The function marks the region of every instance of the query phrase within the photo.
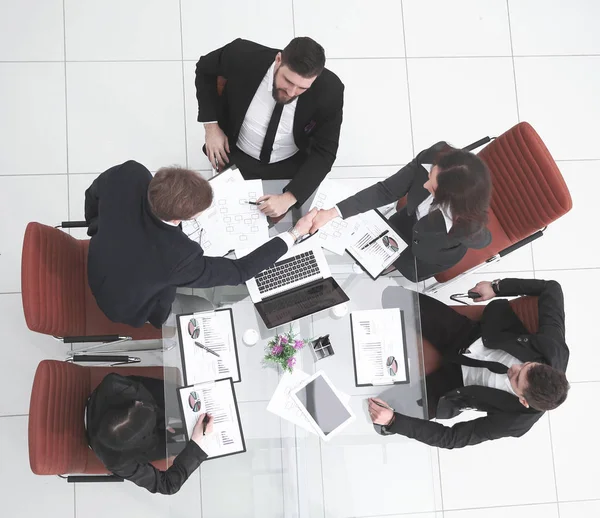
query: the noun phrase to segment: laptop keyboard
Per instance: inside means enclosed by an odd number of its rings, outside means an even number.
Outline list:
[[[283,286],[291,284],[303,279],[312,277],[320,273],[314,253],[310,250],[290,258],[279,261],[269,268],[258,274],[255,278],[260,294],[272,291]]]

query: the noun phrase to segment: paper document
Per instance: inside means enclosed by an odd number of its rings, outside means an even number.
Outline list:
[[[350,255],[374,278],[378,276],[395,261],[399,258],[400,254],[407,248],[406,244],[394,230],[383,216],[376,211],[372,210],[361,214],[360,226],[354,234],[352,243],[347,248]]]
[[[375,310],[355,311],[351,312],[351,324],[355,370],[356,386],[400,383],[408,383],[408,369],[405,342],[405,337],[401,312],[398,308]]]
[[[207,453],[209,458],[214,458],[246,451],[245,443],[241,427],[236,398],[231,378],[184,387],[178,389],[183,419],[187,437],[189,441],[200,414],[207,413],[214,417],[213,432],[203,438],[201,448]]]
[[[267,217],[259,211],[258,206],[247,203],[249,200],[254,202],[263,195],[262,180],[244,180],[238,169],[229,169],[209,180],[213,190],[213,201],[210,207],[206,210],[196,219],[182,222],[182,229],[189,238],[199,243],[207,256],[220,257],[237,248],[256,248],[269,239]]]
[[[291,396],[292,391],[298,387],[305,380],[310,377],[310,375],[296,368],[292,373],[286,372],[282,376],[278,385],[267,407],[268,411],[283,418],[284,419],[312,433],[317,434],[313,426]],[[337,390],[336,391],[337,395],[344,403],[348,404],[351,397]]]
[[[184,379],[185,384],[195,384],[231,376],[234,382],[240,381],[240,375],[232,312],[231,308],[178,316],[177,322]],[[201,343],[204,347],[198,346],[196,342]]]
[[[345,219],[337,217],[329,222],[320,229],[317,237],[321,246],[339,255],[343,255],[344,251],[350,244],[352,240],[352,235],[357,229],[360,223],[360,215]],[[321,183],[312,203],[310,208],[327,209],[334,207],[337,203],[345,199],[353,194],[343,183],[333,180],[325,180]]]

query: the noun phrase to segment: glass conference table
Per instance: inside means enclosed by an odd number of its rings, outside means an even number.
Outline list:
[[[234,384],[247,452],[206,461],[200,468],[200,497],[201,509],[193,512],[193,516],[238,518],[303,517],[373,517],[405,513],[432,512],[438,509],[436,492],[438,472],[435,450],[415,441],[396,435],[382,436],[377,433],[368,416],[367,397],[374,396],[395,401],[396,409],[408,415],[424,419],[427,406],[422,369],[423,365],[418,296],[421,287],[401,277],[386,276],[373,280],[354,265],[351,256],[326,253],[333,276],[349,297],[348,313],[339,319],[329,309],[296,321],[291,326],[302,339],[328,335],[335,354],[316,362],[308,346],[298,352],[296,368],[310,374],[323,370],[338,390],[350,396],[349,403],[356,417],[354,421],[328,442],[266,409],[283,373],[263,363],[265,345],[275,334],[289,331],[289,324],[272,330],[266,328],[251,302],[245,287],[221,287],[201,292],[217,308],[232,308],[241,377],[240,382]],[[403,384],[357,387],[355,381],[350,315],[351,311],[400,307],[403,315],[409,382]],[[165,333],[163,359],[165,369],[167,416],[176,416],[180,411],[175,387],[182,385],[182,364],[178,340],[169,329]],[[310,204],[310,199],[299,212],[295,210],[270,230],[275,234],[287,228]],[[260,335],[258,343],[250,347],[244,344],[242,336],[247,329],[255,329]],[[265,192],[281,192],[278,181],[265,182]],[[192,516],[173,504],[171,516]]]

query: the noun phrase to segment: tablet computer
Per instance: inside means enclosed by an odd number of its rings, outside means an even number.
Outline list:
[[[342,400],[328,378],[323,372],[319,371],[305,380],[291,392],[291,396],[299,408],[311,423],[318,435],[326,442],[354,420],[355,416],[347,403]]]

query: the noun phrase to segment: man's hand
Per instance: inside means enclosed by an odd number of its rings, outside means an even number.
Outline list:
[[[313,227],[309,230],[313,233],[333,219],[340,216],[339,215],[335,207],[327,210],[320,210],[314,219],[313,223]]]
[[[495,297],[495,293],[492,287],[491,282],[487,281],[482,281],[477,283],[475,287],[471,288],[471,290],[480,294],[480,297],[472,300],[475,302],[481,302],[489,300]]]
[[[195,442],[199,446],[200,446],[205,436],[210,434],[213,430],[213,423],[214,419],[212,415],[204,413],[201,413],[199,417],[197,422],[194,427],[192,434],[191,440]],[[204,427],[204,423],[205,417],[209,417],[208,418],[205,429]]]
[[[292,205],[294,205],[297,201],[296,197],[288,191],[280,195],[263,195],[256,201],[261,204],[258,206],[260,211],[267,216],[272,217],[277,217],[286,213]]]
[[[217,123],[208,123],[204,125],[205,129],[205,140],[207,156],[212,165],[216,171],[220,171],[220,166],[230,162],[227,155],[230,151],[228,139]]]
[[[369,414],[373,423],[380,425],[390,425],[394,417],[394,411],[382,400],[378,398],[369,398],[368,409],[369,407]]]
[[[313,221],[317,213],[317,209],[315,207],[304,216],[300,218],[294,227],[301,236],[303,236],[309,233],[311,228],[313,224]]]

